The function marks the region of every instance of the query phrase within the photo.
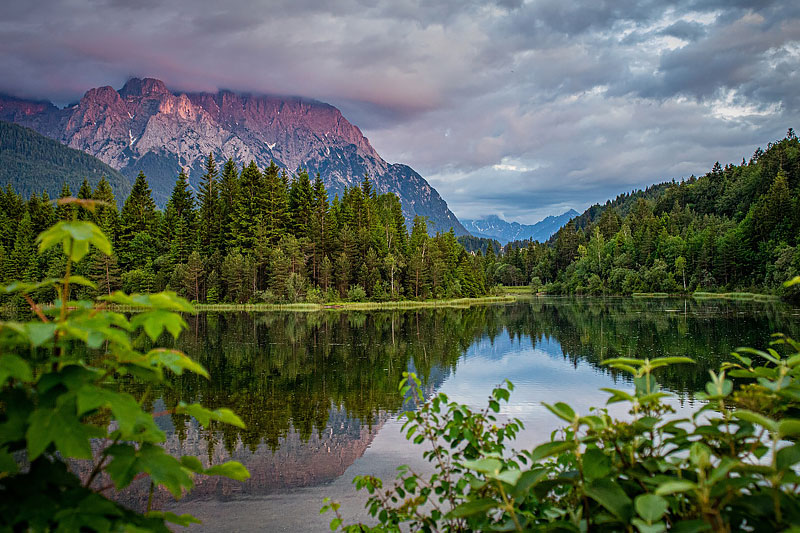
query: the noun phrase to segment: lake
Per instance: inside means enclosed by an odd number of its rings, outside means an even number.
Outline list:
[[[782,332],[800,339],[800,309],[777,303],[734,302],[721,300],[607,298],[603,299],[550,298],[544,297],[507,304],[455,308],[362,312],[348,311],[199,314],[187,318],[191,328],[175,344],[208,368],[211,381],[193,375],[176,378],[173,388],[162,390],[152,408],[158,412],[180,400],[233,409],[245,422],[248,428],[220,427],[208,432],[178,416],[160,416],[158,422],[168,435],[167,449],[172,453],[197,455],[204,461],[240,460],[251,471],[251,479],[243,483],[216,478],[202,478],[189,497],[176,504],[167,493],[157,493],[154,502],[173,511],[193,513],[204,521],[195,531],[328,531],[329,515],[318,515],[325,496],[341,501],[346,518],[364,519],[364,495],[355,492],[350,482],[355,475],[371,473],[390,481],[401,463],[423,469],[422,448],[404,441],[397,417],[404,407],[397,385],[406,369],[415,371],[423,380],[426,392],[444,392],[457,401],[483,407],[491,389],[508,377],[516,387],[501,415],[519,417],[527,426],[517,439],[516,448],[533,448],[561,424],[540,403],[565,401],[581,412],[604,404],[607,396],[599,387],[633,388],[625,376],[600,365],[604,359],[620,356],[651,357],[687,354],[698,364],[669,367],[656,376],[677,397],[672,401],[680,413],[696,408],[693,393],[703,388],[709,369],[715,369],[738,346],[765,347],[772,332]],[[144,479],[120,496],[130,506],[141,509],[148,496]]]

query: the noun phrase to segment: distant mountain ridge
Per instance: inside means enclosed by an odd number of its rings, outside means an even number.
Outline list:
[[[108,85],[88,90],[78,103],[59,109],[51,103],[0,96],[0,119],[27,126],[46,136],[95,156],[132,180],[140,170],[147,174],[157,204],[164,206],[180,168],[188,169],[191,184],[197,185],[202,174],[204,158],[211,152],[219,161],[231,158],[239,164],[255,161],[262,169],[272,161],[292,174],[303,167],[311,174],[320,173],[331,197],[342,192],[345,186],[356,186],[367,173],[379,193],[392,192],[399,195],[407,221],[417,215],[428,216],[432,230],[446,231],[453,227],[458,236],[467,232],[435,189],[409,166],[390,163],[382,159],[359,129],[344,118],[339,110],[328,104],[298,97],[264,96],[221,91],[214,93],[174,93],[161,80],[132,78],[118,91]]]
[[[580,214],[576,211],[572,209],[560,215],[550,216],[532,225],[527,225],[514,222],[508,222],[496,215],[491,215],[482,219],[474,220],[463,219],[462,224],[473,236],[497,239],[502,245],[513,241],[534,239],[540,242],[545,242],[571,219]]]
[[[84,179],[94,188],[104,176],[115,191],[117,202],[122,202],[131,190],[130,181],[119,172],[100,160],[80,150],[73,149],[42,135],[31,129],[0,120],[0,186],[11,185],[16,192],[28,199],[33,193],[40,195],[45,190],[51,199],[57,198],[65,182],[69,186],[73,194],[77,194]]]

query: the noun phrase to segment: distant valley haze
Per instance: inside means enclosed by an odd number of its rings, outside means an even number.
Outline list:
[[[315,2],[233,0],[224,4],[207,0],[62,2],[13,0],[0,4],[0,92],[25,99],[48,100],[62,106],[78,102],[89,88],[109,86],[120,90],[131,77],[154,77],[176,92],[215,93],[223,88],[240,94],[291,95],[330,103],[361,131],[385,162],[407,164],[439,192],[452,212],[465,221],[500,214],[507,220],[526,224],[588,206],[653,183],[703,174],[718,160],[723,164],[749,158],[755,146],[782,138],[788,128],[800,124],[800,3],[784,1],[577,2],[567,0],[423,3],[405,0],[367,4],[358,0]]]

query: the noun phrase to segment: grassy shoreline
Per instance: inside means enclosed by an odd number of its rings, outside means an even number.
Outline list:
[[[195,310],[199,312],[257,312],[280,311],[299,312],[387,310],[402,310],[424,308],[466,308],[476,305],[482,305],[500,303],[510,303],[516,301],[516,297],[509,295],[487,297],[414,301],[360,302],[341,302],[320,304],[312,303],[266,304],[194,304]],[[136,310],[127,306],[115,306],[115,308],[123,311]]]

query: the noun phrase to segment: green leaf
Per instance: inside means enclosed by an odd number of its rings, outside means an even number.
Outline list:
[[[632,524],[635,525],[639,533],[663,533],[667,530],[665,524],[659,522],[655,524],[649,524],[643,520],[636,518],[632,518]]]
[[[534,469],[523,472],[516,484],[514,491],[514,494],[516,498],[524,497],[530,490],[533,487],[548,476],[548,470],[544,468],[540,468],[538,469]]]
[[[90,244],[108,256],[112,253],[110,241],[94,223],[86,221],[61,221],[40,234],[37,238],[39,245],[39,251],[42,252],[60,243],[63,247],[64,253],[74,262],[80,261],[88,252]]]
[[[695,362],[692,358],[680,356],[673,356],[669,357],[664,357],[653,359],[649,361],[651,368],[657,368],[670,365],[677,364],[695,364]]]
[[[18,470],[18,466],[12,454],[4,447],[0,447],[0,473],[11,474],[15,474]],[[4,476],[0,475],[0,479]]]
[[[102,436],[103,432],[97,428],[83,424],[77,416],[75,402],[71,401],[64,401],[54,409],[42,408],[36,409],[29,418],[29,425],[26,435],[28,446],[29,459],[33,460],[43,453],[51,443],[55,443],[56,448],[65,458],[92,459],[90,438]]]
[[[641,518],[647,522],[650,523],[660,520],[661,518],[666,512],[668,508],[668,502],[661,496],[654,494],[644,494],[636,497],[634,504],[636,511]]]
[[[187,471],[177,459],[168,454],[159,446],[151,444],[144,444],[138,454],[138,459],[137,464],[140,469],[150,475],[154,483],[162,485],[177,499],[180,498],[183,489],[191,489],[194,484],[192,479]]]
[[[502,482],[511,485],[515,485],[520,478],[522,473],[519,469],[510,469],[509,470],[505,470],[497,474],[490,475],[491,478]]]
[[[633,366],[641,366],[646,362],[641,359],[622,357],[618,358],[613,358],[605,360],[600,364],[607,365],[612,365],[623,364]]]
[[[694,520],[687,520],[676,522],[673,525],[670,530],[671,533],[699,533],[712,530],[711,525],[705,521],[700,519]]]
[[[244,481],[250,477],[249,471],[238,461],[230,461],[217,465],[215,465],[205,471],[206,475],[224,476],[239,481]]]
[[[623,521],[628,521],[632,513],[632,503],[630,499],[620,486],[610,479],[598,479],[585,486],[584,490],[587,496],[595,500],[619,519]]]
[[[499,507],[502,503],[490,498],[483,498],[463,503],[454,508],[448,515],[449,517],[456,518],[471,516],[478,514],[483,514],[487,511]]]
[[[562,402],[557,402],[556,404],[552,405],[542,402],[542,403],[547,409],[558,417],[565,421],[569,423],[574,423],[576,416],[574,410],[568,405]]]
[[[0,387],[2,387],[9,378],[18,380],[24,382],[29,382],[33,381],[33,376],[32,371],[27,362],[17,355],[10,353],[0,354]]]
[[[782,419],[778,424],[778,433],[780,437],[793,436],[800,435],[800,420],[796,419]]]
[[[57,328],[56,324],[51,322],[47,323],[41,322],[30,322],[25,324],[25,329],[28,337],[33,347],[38,347],[53,339]]]
[[[473,470],[478,472],[490,474],[498,474],[503,465],[500,460],[493,458],[482,458],[477,460],[466,460],[461,463],[465,468]]]
[[[200,460],[195,456],[182,456],[180,461],[183,466],[196,473],[200,473],[204,472],[204,468]]]
[[[697,489],[697,485],[691,481],[681,480],[676,480],[674,481],[669,481],[659,484],[655,492],[656,495],[662,496],[680,493],[684,493],[695,490]]]
[[[776,457],[776,465],[779,470],[785,470],[800,462],[800,444],[796,444],[782,448],[778,451]]]
[[[88,287],[96,289],[97,287],[95,283],[81,275],[71,275],[68,279],[69,283],[75,285],[79,285]]]
[[[145,356],[151,363],[154,366],[167,368],[177,375],[181,375],[184,369],[200,375],[208,379],[209,375],[204,367],[180,351],[171,349],[158,348],[148,352]]]
[[[747,410],[740,410],[733,411],[732,416],[738,419],[755,424],[759,425],[774,433],[778,432],[778,423],[758,413]]]
[[[588,480],[600,479],[608,476],[611,471],[611,460],[601,449],[594,448],[586,451],[582,457],[584,477]]]
[[[147,517],[160,518],[168,522],[185,527],[187,527],[193,524],[202,524],[200,520],[189,514],[184,514],[178,515],[174,513],[166,511],[151,511],[146,514]]]
[[[236,426],[242,428],[246,428],[244,423],[232,410],[225,408],[221,408],[213,411],[204,407],[199,404],[185,404],[182,401],[176,409],[176,413],[187,414],[197,419],[200,424],[204,427],[208,427],[212,420],[218,421]]]
[[[139,471],[137,450],[131,445],[127,444],[118,444],[110,446],[106,449],[106,453],[113,458],[105,468],[105,470],[110,476],[117,490],[127,487],[133,480],[136,475]]]
[[[788,287],[792,286],[796,284],[800,284],[800,276],[795,276],[795,277],[785,282],[784,283],[784,287]]]
[[[182,317],[176,312],[157,309],[155,310],[142,312],[132,317],[130,321],[134,329],[143,328],[145,332],[154,343],[165,329],[176,339],[180,334],[183,329],[189,326]]]
[[[531,461],[536,462],[540,461],[540,460],[562,452],[574,449],[575,443],[571,441],[552,441],[554,442],[545,443],[534,449],[531,455]]]

